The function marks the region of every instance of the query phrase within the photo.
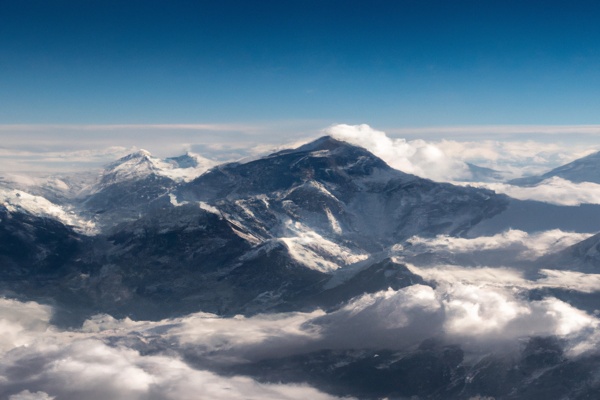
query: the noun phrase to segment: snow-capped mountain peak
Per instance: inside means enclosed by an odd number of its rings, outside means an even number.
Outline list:
[[[100,186],[106,186],[121,182],[142,179],[152,174],[169,178],[177,182],[192,180],[216,165],[216,162],[189,152],[184,155],[177,157],[168,158],[164,160],[153,156],[149,151],[141,149],[107,165],[101,177]]]
[[[102,175],[101,181],[102,185],[108,185],[120,182],[141,178],[151,174],[156,173],[159,169],[156,164],[159,160],[152,157],[151,153],[145,150],[140,150],[123,157],[116,161],[107,165]]]

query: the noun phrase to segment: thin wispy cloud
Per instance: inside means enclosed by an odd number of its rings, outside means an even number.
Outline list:
[[[394,135],[409,136],[416,135],[437,136],[441,138],[449,136],[472,136],[479,137],[489,135],[496,137],[519,135],[521,136],[528,135],[577,135],[600,136],[600,125],[461,125],[456,126],[440,126],[418,127],[391,128],[386,129],[389,134]]]
[[[600,204],[600,185],[595,183],[588,182],[576,183],[557,177],[552,177],[535,186],[527,187],[516,186],[502,183],[479,183],[471,185],[472,186],[488,188],[498,193],[503,193],[520,200],[534,200],[558,205],[573,206],[577,206],[583,204]]]
[[[441,235],[431,238],[413,236],[406,241],[409,246],[398,245],[394,250],[400,256],[411,254],[415,255],[432,252],[441,255],[451,255],[464,254],[475,259],[490,254],[486,259],[494,259],[506,266],[519,260],[532,260],[547,254],[560,251],[592,236],[592,234],[569,232],[564,232],[558,229],[533,233],[529,233],[519,230],[511,229],[492,236],[482,236],[474,238],[466,238]]]

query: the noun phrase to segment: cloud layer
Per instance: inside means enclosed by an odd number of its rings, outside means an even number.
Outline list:
[[[594,141],[588,139],[598,133],[597,127],[445,127],[390,129],[390,135],[366,125],[337,125],[321,130],[327,123],[322,121],[281,121],[260,124],[158,124],[84,125],[0,125],[3,140],[0,156],[3,172],[54,172],[77,171],[87,168],[94,168],[142,147],[162,158],[182,154],[187,151],[193,151],[207,158],[223,162],[264,155],[282,148],[293,147],[314,139],[321,134],[331,134],[367,148],[396,168],[424,177],[442,181],[472,179],[465,162],[506,172],[507,179],[529,174],[541,173],[593,152]],[[558,143],[556,135],[583,131],[584,140],[572,141]],[[554,142],[550,143],[542,136],[532,141],[531,134],[553,135]]]
[[[100,327],[102,320],[89,321],[81,331],[61,331],[54,328],[48,322],[51,314],[49,308],[35,303],[22,303],[12,300],[0,299],[0,319],[3,332],[0,336],[0,397],[15,400],[44,399],[140,399],[196,399],[200,398],[221,399],[310,399],[326,400],[334,398],[305,385],[261,384],[247,377],[223,377],[205,370],[193,369],[182,360],[180,355],[166,348],[164,354],[142,355],[136,348],[152,341],[160,341],[160,330],[168,332],[175,321],[180,329],[164,337],[173,340],[179,338],[183,331],[201,341],[202,336],[195,336],[194,325],[185,320],[150,323],[135,323],[128,320],[118,321],[105,317],[113,325]],[[218,350],[218,344],[208,341],[205,345],[213,351]],[[235,333],[237,340],[251,333],[247,330]],[[223,338],[228,334],[224,329],[219,331]],[[108,345],[115,340],[120,343],[116,345]],[[185,348],[185,341],[181,340],[181,346]],[[210,320],[206,320],[205,325],[210,326]],[[280,324],[284,334],[286,327]],[[274,321],[283,324],[287,321]],[[277,331],[276,325],[271,330]],[[254,340],[265,340],[259,337]]]
[[[595,183],[588,182],[574,183],[559,177],[552,177],[534,186],[528,187],[515,186],[501,183],[485,183],[469,184],[473,186],[487,188],[493,190],[498,193],[504,193],[511,197],[522,200],[534,200],[553,204],[571,206],[577,206],[581,204],[600,204],[600,185]]]
[[[435,283],[435,287],[415,285],[398,290],[390,289],[357,297],[335,311],[298,312],[227,318],[205,313],[158,321],[117,320],[108,315],[100,315],[86,321],[80,329],[60,330],[50,324],[52,309],[37,303],[0,299],[0,397],[16,400],[61,398],[66,399],[193,399],[198,398],[225,399],[334,399],[328,395],[308,386],[276,383],[264,384],[243,376],[222,376],[213,372],[215,368],[328,349],[407,349],[429,337],[442,337],[459,344],[468,352],[475,353],[510,347],[518,348],[521,337],[554,335],[563,339],[570,357],[597,350],[600,322],[597,317],[552,296],[531,300],[526,292],[533,288],[561,288],[591,293],[600,292],[600,276],[573,272],[544,270],[537,280],[526,279],[520,271],[506,268],[468,268],[453,266],[410,267],[414,272]],[[474,244],[456,243],[464,249]]]
[[[593,152],[589,144],[568,145],[528,140],[474,140],[461,141],[442,139],[425,141],[421,139],[408,140],[401,138],[392,138],[384,132],[372,128],[368,125],[352,125],[338,124],[325,129],[324,133],[363,147],[372,152],[393,167],[408,173],[439,181],[458,181],[469,180],[473,178],[466,163],[471,163],[476,165],[501,171],[508,178],[545,172],[550,169],[569,162]],[[408,135],[408,129],[401,132]]]
[[[408,246],[397,246],[392,250],[398,255],[416,255],[424,253],[434,253],[440,255],[453,254],[451,255],[464,254],[475,259],[488,255],[487,259],[495,258],[505,265],[510,265],[519,260],[533,260],[546,254],[560,251],[570,246],[589,238],[592,234],[569,232],[564,232],[558,229],[530,234],[519,230],[511,229],[492,236],[482,236],[474,238],[463,238],[444,235],[439,235],[434,238],[427,238],[416,236],[407,239]]]

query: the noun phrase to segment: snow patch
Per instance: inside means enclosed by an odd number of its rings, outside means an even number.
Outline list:
[[[234,203],[239,207],[250,217],[256,219],[256,217],[252,210],[245,204],[246,202],[246,200],[238,200]]]
[[[290,256],[297,261],[307,267],[321,272],[328,273],[336,270],[342,267],[367,259],[369,255],[362,253],[354,253],[349,249],[328,240],[299,222],[287,221],[286,226],[287,231],[294,236],[283,237],[278,239],[287,246]]]
[[[330,224],[332,229],[336,234],[340,235],[343,233],[339,223],[335,217],[334,217],[329,208],[325,208],[325,211]]]
[[[178,201],[176,195],[172,193],[169,193],[169,196],[170,202],[173,206],[177,207],[182,206],[189,203],[190,202],[185,201],[181,202]]]
[[[232,229],[235,234],[239,237],[255,245],[260,244],[262,241],[255,236],[249,233],[248,233],[236,228],[241,228],[237,224],[233,224]]]
[[[217,215],[220,216],[222,216],[221,212],[215,207],[207,203],[201,201],[199,202],[198,203],[199,207],[204,210]]]

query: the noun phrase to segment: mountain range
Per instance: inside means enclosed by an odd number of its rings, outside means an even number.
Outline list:
[[[217,165],[194,154],[161,160],[142,150],[108,164],[101,174],[58,178],[27,187],[5,180],[0,191],[0,292],[5,296],[54,306],[53,324],[74,328],[95,314],[104,313],[116,317],[155,321],[201,311],[226,317],[264,313],[334,311],[361,295],[417,285],[436,285],[419,275],[402,255],[410,247],[412,260],[437,259],[426,250],[418,250],[411,238],[433,239],[443,237],[465,240],[499,234],[511,228],[530,233],[555,229],[593,234],[600,228],[600,206],[569,207],[514,199],[488,190],[431,181],[393,169],[365,149],[326,136],[297,148],[277,152],[256,160]],[[559,346],[550,339],[532,339],[516,360],[493,354],[474,363],[470,372],[463,368],[463,350],[442,340],[425,341],[407,355],[394,352],[319,351],[294,358],[272,359],[219,372],[224,374],[241,373],[266,381],[312,382],[336,394],[373,398],[389,395],[431,398],[466,398],[481,392],[490,376],[501,370],[504,375],[489,395],[517,398],[525,393],[534,393],[529,398],[546,398],[542,383],[552,379],[535,375],[543,368],[563,369],[574,375]],[[596,273],[599,264],[597,235],[586,240],[527,262],[528,274],[549,267]],[[599,156],[592,155],[539,177],[560,176],[566,179],[589,179],[591,173],[585,166]],[[593,294],[578,302],[591,312],[597,296]],[[530,296],[542,296],[545,289],[531,289]],[[592,393],[578,381],[581,396]],[[448,253],[441,258],[451,264],[454,256]],[[567,301],[569,294],[552,292]],[[514,184],[534,184],[534,178]],[[597,366],[597,357],[584,362]],[[528,387],[526,382],[533,382],[540,387]]]

